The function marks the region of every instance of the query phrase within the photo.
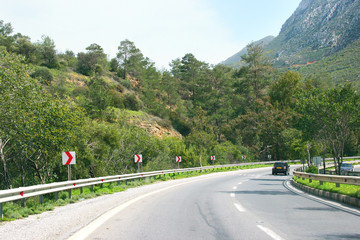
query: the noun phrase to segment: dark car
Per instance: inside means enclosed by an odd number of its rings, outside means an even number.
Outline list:
[[[285,175],[289,175],[289,171],[290,169],[288,163],[284,162],[275,162],[273,167],[272,170],[272,175],[278,175],[276,174],[281,173]]]

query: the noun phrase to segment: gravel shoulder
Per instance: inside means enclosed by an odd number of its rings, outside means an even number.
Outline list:
[[[58,239],[66,239],[108,211],[124,203],[144,194],[166,187],[184,182],[188,182],[198,178],[205,178],[235,174],[239,171],[230,172],[216,173],[189,178],[173,180],[146,185],[134,188],[130,188],[125,191],[116,193],[109,195],[104,195],[96,198],[84,200],[79,202],[60,207],[56,207],[53,211],[46,212],[36,215],[32,215],[26,218],[17,220],[10,222],[4,222],[0,224],[0,239],[14,240],[23,239],[49,239],[53,240]]]

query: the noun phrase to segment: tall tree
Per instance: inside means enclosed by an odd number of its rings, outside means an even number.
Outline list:
[[[7,50],[8,51],[10,51],[14,40],[12,36],[10,35],[13,31],[13,28],[11,24],[9,23],[4,23],[4,21],[2,20],[0,20],[0,46],[4,46]]]
[[[335,88],[324,91],[322,91],[315,89],[298,96],[300,100],[297,104],[296,109],[300,116],[295,119],[296,126],[304,131],[306,137],[310,139],[315,139],[316,138],[325,140],[329,144],[338,172],[343,160],[345,144],[349,141],[354,134],[358,134],[357,130],[360,125],[359,118],[360,120],[360,97],[356,90],[349,83],[344,86],[339,86]]]
[[[87,52],[85,53],[82,52],[78,53],[78,57],[77,70],[81,73],[88,76],[98,75],[102,75],[103,72],[106,67],[107,63],[106,55],[103,51],[103,48],[99,45],[95,43],[93,44],[92,44],[86,48]]]
[[[294,106],[296,99],[296,94],[298,94],[300,90],[301,84],[300,85],[301,78],[300,74],[296,72],[292,72],[288,71],[282,74],[281,74],[279,79],[274,81],[271,85],[270,87],[269,94],[271,102],[273,105],[283,110],[288,109],[294,107]]]
[[[252,95],[252,102],[256,99],[261,98],[265,95],[265,91],[264,91],[266,87],[269,83],[269,79],[271,78],[271,74],[273,70],[272,66],[269,61],[264,55],[263,47],[259,44],[252,43],[247,46],[247,53],[241,57],[246,65],[239,70],[237,75],[244,86],[249,89]]]
[[[56,52],[55,45],[54,41],[49,37],[47,36],[42,36],[42,41],[37,43],[37,48],[39,56],[39,60],[40,64],[49,68],[56,68],[60,65],[59,64]]]
[[[122,71],[122,76],[125,80],[126,79],[128,74],[133,77],[137,77],[140,72],[141,64],[144,58],[143,55],[140,50],[136,47],[134,43],[127,39],[122,41],[121,41],[119,46],[118,49],[117,58],[119,62],[119,65]]]

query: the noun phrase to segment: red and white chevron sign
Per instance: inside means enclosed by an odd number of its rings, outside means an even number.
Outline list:
[[[181,162],[181,156],[177,156],[176,158],[176,162],[179,163]]]
[[[243,155],[242,158],[244,161],[246,159],[246,155]]]
[[[135,163],[141,163],[142,161],[142,155],[138,154],[136,155],[135,156]]]
[[[76,164],[76,155],[74,151],[70,152],[63,152],[62,155],[62,161],[63,165],[69,165]]]
[[[214,161],[215,161],[215,156],[211,156],[211,160]]]

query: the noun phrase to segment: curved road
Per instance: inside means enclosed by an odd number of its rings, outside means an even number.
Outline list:
[[[106,220],[98,219],[92,226],[77,233],[73,238],[100,239],[209,239],[360,239],[360,211],[352,208],[343,208],[338,204],[333,205],[295,190],[291,190],[287,183],[291,176],[271,175],[271,168],[238,171],[231,174],[210,176],[205,180],[195,180],[189,183],[179,185],[154,193],[120,206],[111,213],[112,217]]]

